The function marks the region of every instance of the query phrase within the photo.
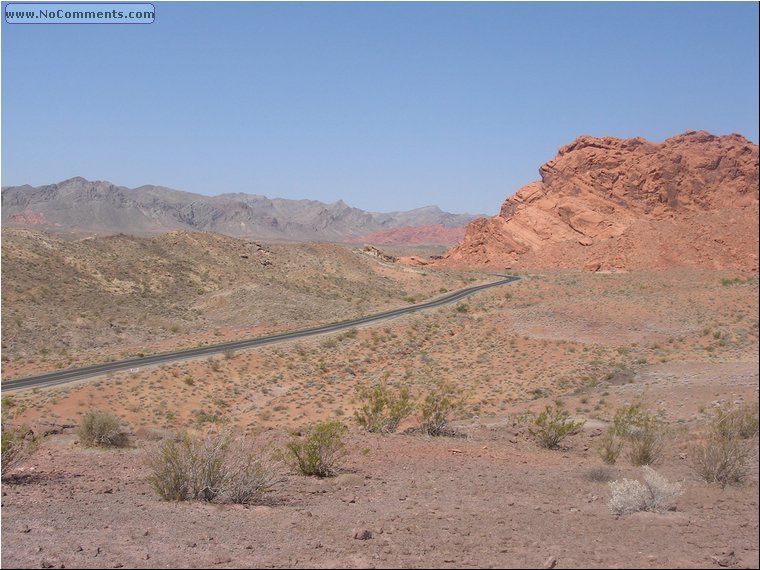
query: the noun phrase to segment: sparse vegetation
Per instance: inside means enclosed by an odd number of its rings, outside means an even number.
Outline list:
[[[610,428],[611,434],[606,436],[612,447],[602,453],[610,453],[610,459],[614,453],[614,443],[616,436],[621,438],[628,444],[628,457],[631,464],[635,466],[654,465],[660,461],[663,453],[665,437],[665,431],[662,422],[648,411],[640,403],[626,406],[621,408],[617,411]]]
[[[311,426],[301,438],[295,439],[287,444],[287,451],[292,462],[300,473],[307,476],[328,477],[336,473],[340,463],[347,455],[347,450],[343,439],[347,429],[340,421],[333,420]]]
[[[566,437],[578,433],[585,423],[585,419],[576,421],[571,419],[568,411],[560,406],[546,406],[544,410],[538,414],[528,414],[529,432],[540,445],[548,449],[555,449],[559,447],[559,443]]]
[[[120,419],[111,413],[99,410],[89,410],[82,418],[78,431],[79,439],[82,445],[90,447],[94,446],[105,447],[121,447],[127,444],[127,434],[123,431]]]
[[[393,390],[383,383],[378,383],[371,387],[362,386],[358,388],[358,396],[362,406],[354,412],[355,418],[360,426],[369,432],[378,433],[390,433],[395,432],[401,421],[410,415],[414,408],[409,389],[405,387]]]
[[[2,423],[0,427],[1,445],[1,455],[2,477],[6,477],[14,468],[20,465],[32,455],[39,443],[38,439],[29,427],[23,425],[17,426],[11,425],[11,421],[15,416],[17,411],[15,399],[11,396],[3,396],[2,401]]]
[[[660,512],[672,508],[673,502],[683,491],[682,485],[678,483],[671,483],[649,466],[643,466],[643,481],[625,479],[609,483],[611,496],[608,504],[612,512],[620,516],[642,511],[649,511]]]
[[[622,450],[622,442],[620,438],[613,429],[607,429],[599,439],[598,452],[604,463],[608,465],[614,465],[616,462]]]
[[[460,389],[452,383],[444,382],[438,382],[419,405],[422,421],[421,428],[424,433],[431,436],[442,436],[451,432],[449,425],[453,413],[464,410],[465,402]]]
[[[716,484],[723,488],[727,486],[740,484],[748,474],[751,462],[757,454],[758,424],[758,402],[738,406],[730,404],[717,408],[709,423],[706,434],[701,442],[692,446],[690,453],[692,465],[697,474],[707,483]]]
[[[189,501],[194,500],[223,503],[249,504],[258,500],[281,480],[276,462],[266,456],[264,452],[257,450],[244,440],[234,441],[227,430],[196,438],[185,433],[179,440],[168,440],[149,454],[147,461],[152,472],[148,481],[162,499],[169,501]]]

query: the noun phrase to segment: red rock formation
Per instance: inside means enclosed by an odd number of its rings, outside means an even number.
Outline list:
[[[48,223],[43,213],[26,210],[27,211],[17,212],[10,216],[9,223],[16,225],[27,225],[25,226],[33,225],[45,225]]]
[[[411,226],[381,230],[349,240],[354,243],[393,244],[429,244],[452,245],[461,241],[465,234],[465,227],[447,227],[441,224],[431,224],[433,225]]]
[[[673,266],[758,270],[758,146],[737,134],[718,137],[702,131],[690,131],[656,144],[640,138],[629,139],[581,137],[560,149],[558,155],[539,169],[542,180],[526,185],[504,203],[499,214],[493,218],[476,220],[468,225],[463,242],[449,251],[440,263],[446,265],[505,267],[613,269],[661,269]]]

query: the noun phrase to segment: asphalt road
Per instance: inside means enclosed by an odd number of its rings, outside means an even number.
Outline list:
[[[2,382],[1,387],[2,393],[33,388],[49,387],[121,371],[135,371],[141,368],[223,353],[228,350],[239,350],[252,348],[289,340],[295,340],[317,335],[339,331],[367,324],[386,320],[410,313],[454,303],[478,291],[507,284],[520,279],[516,276],[498,275],[502,280],[491,283],[465,288],[424,303],[420,303],[363,317],[321,326],[249,339],[194,348],[78,368],[69,369]]]

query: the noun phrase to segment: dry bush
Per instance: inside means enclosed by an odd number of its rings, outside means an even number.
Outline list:
[[[692,446],[690,453],[692,467],[705,482],[719,485],[722,489],[729,485],[738,485],[745,479],[749,472],[752,463],[757,454],[758,426],[758,403],[754,403],[740,406],[726,405],[716,410],[708,425],[706,435],[700,443]]]
[[[30,457],[37,447],[39,442],[30,428],[26,426],[12,426],[9,421],[16,417],[18,411],[14,398],[6,395],[2,400],[2,420],[0,424],[1,444],[2,458],[1,456],[2,476],[4,477]]]
[[[655,471],[650,466],[643,466],[643,473],[644,483],[637,480],[625,480],[609,482],[611,496],[608,504],[612,512],[620,516],[642,511],[649,511],[660,512],[671,508],[675,499],[682,494],[683,489],[680,483],[671,483]]]
[[[90,410],[83,417],[78,432],[80,442],[84,445],[90,447],[94,446],[109,447],[120,447],[126,445],[127,441],[127,434],[122,430],[121,423],[118,417],[108,412],[97,410]]]
[[[334,475],[341,460],[346,457],[347,453],[343,438],[347,429],[342,423],[334,420],[314,425],[309,428],[302,438],[293,440],[287,444],[287,449],[291,462],[300,473],[309,476],[326,477]]]
[[[723,405],[716,410],[711,422],[711,429],[718,437],[729,439],[751,439],[758,436],[758,402],[753,402],[740,405],[730,404]]]
[[[529,421],[529,432],[540,445],[548,449],[555,449],[559,447],[559,443],[566,437],[578,433],[585,423],[585,420],[573,421],[566,410],[559,405],[555,407],[548,406],[539,414],[531,414]]]
[[[176,501],[199,500],[209,502],[245,504],[256,502],[277,483],[281,480],[277,463],[261,451],[256,449],[245,440],[235,442],[227,430],[217,433],[211,433],[204,437],[194,437],[186,434],[176,441],[167,441],[148,455],[147,462],[152,472],[148,480],[162,499]]]
[[[410,415],[414,408],[408,388],[404,387],[392,392],[384,383],[377,383],[372,388],[364,387],[358,387],[359,398],[361,402],[361,408],[353,413],[360,426],[370,433],[390,433],[395,432],[401,421]]]
[[[587,480],[595,482],[608,482],[612,480],[613,476],[613,470],[606,466],[597,466],[599,467],[594,467],[585,472],[584,476]]]

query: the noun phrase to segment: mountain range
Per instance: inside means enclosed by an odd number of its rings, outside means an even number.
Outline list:
[[[54,184],[37,187],[27,186],[2,187],[2,221],[4,225],[62,232],[70,231],[109,234],[121,233],[138,234],[155,234],[176,230],[210,231],[237,237],[276,240],[310,240],[344,242],[363,242],[365,234],[402,228],[423,228],[423,230],[407,232],[410,240],[421,239],[433,243],[452,244],[461,232],[424,231],[425,227],[463,228],[475,215],[446,213],[435,205],[412,210],[387,213],[368,212],[348,205],[342,201],[329,204],[313,200],[272,199],[259,195],[236,193],[208,196],[151,185],[131,189],[104,181],[89,181],[79,176]]]

